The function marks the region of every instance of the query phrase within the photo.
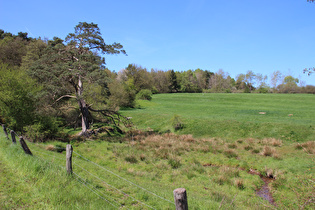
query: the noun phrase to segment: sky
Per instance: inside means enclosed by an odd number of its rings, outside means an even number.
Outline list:
[[[303,69],[315,66],[315,3],[310,3],[305,0],[183,0],[101,0],[97,1],[67,0],[24,1],[16,0],[12,1],[0,0],[0,29],[15,34],[21,31],[29,33],[29,37],[38,38],[38,37],[51,39],[55,36],[63,39],[70,33],[74,32],[74,27],[80,22],[92,22],[97,24],[107,45],[117,41],[122,44],[128,55],[105,55],[106,65],[110,70],[117,72],[131,64],[135,64],[148,69],[184,71],[198,68],[215,72],[221,69],[235,79],[238,74],[250,71],[266,75],[270,78],[274,71],[280,71],[284,75],[291,75],[299,79],[302,85],[315,85],[315,73],[310,76],[303,74]]]

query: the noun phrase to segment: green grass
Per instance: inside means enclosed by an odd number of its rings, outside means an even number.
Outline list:
[[[0,133],[0,156],[1,160],[0,165],[0,209],[79,209],[114,209],[112,206],[86,188],[72,176],[67,175],[65,170],[61,167],[65,164],[57,163],[55,160],[47,158],[50,156],[41,156],[35,149],[34,145],[29,145],[34,155],[35,156],[25,155],[19,144],[14,145],[5,138],[3,133]],[[43,149],[43,153],[48,152]]]
[[[180,116],[185,127],[177,133],[182,134],[192,134],[196,137],[221,137],[227,139],[236,140],[240,138],[246,138],[250,137],[257,138],[271,137],[301,141],[313,140],[315,137],[315,96],[303,94],[161,94],[153,96],[153,101],[138,101],[138,105],[139,109],[127,110],[121,111],[124,115],[132,117],[134,124],[140,128],[145,129],[149,127],[154,130],[160,132],[175,131],[171,124],[171,119],[176,115]],[[265,114],[258,114],[261,112],[265,112]]]
[[[264,184],[258,175],[253,175],[248,172],[254,170],[265,176],[276,177],[269,185],[278,209],[315,209],[315,169],[314,116],[314,95],[266,95],[244,94],[167,94],[154,96],[152,101],[139,101],[141,109],[122,111],[127,116],[132,116],[137,127],[150,131],[149,127],[159,132],[171,130],[175,114],[176,120],[184,122],[184,128],[175,133],[151,134],[133,129],[124,138],[101,135],[85,141],[71,140],[74,151],[74,172],[83,178],[89,186],[118,203],[122,209],[147,209],[151,206],[156,209],[174,209],[174,205],[165,200],[173,201],[173,190],[182,187],[187,189],[189,209],[259,209],[274,208],[271,204],[256,195],[256,191]],[[75,176],[67,176],[64,168],[60,167],[65,165],[65,152],[58,153],[54,148],[65,147],[66,143],[52,142],[36,144],[27,143],[35,156],[25,155],[18,145],[12,145],[0,131],[0,209],[20,208],[41,209],[107,209],[111,206],[77,181]],[[144,190],[130,183],[134,183],[148,190]],[[90,162],[78,155],[79,153],[90,160]],[[149,191],[166,199],[162,199],[148,192]],[[203,122],[211,124],[204,128]],[[267,112],[261,116],[259,112]],[[287,114],[294,114],[290,118]]]

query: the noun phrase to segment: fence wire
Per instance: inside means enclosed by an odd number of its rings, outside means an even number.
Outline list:
[[[175,205],[175,203],[160,196],[140,186],[126,179],[111,171],[102,166],[101,166],[94,162],[86,158],[78,153],[74,151],[72,151],[76,154],[87,161],[90,162],[95,165],[110,173],[123,180],[143,190],[157,197],[170,203]]]
[[[83,159],[95,165],[100,168],[125,181],[132,185],[137,187],[149,193],[154,196],[174,205],[175,205],[175,203],[169,200],[164,198],[149,190],[125,178],[94,162],[86,158],[80,154],[74,151],[72,152],[74,153]],[[86,172],[90,175],[109,186],[110,187],[127,196],[141,204],[151,209],[155,209],[155,208],[139,200],[132,196],[117,188],[116,187],[109,184],[102,179],[95,175],[90,172],[76,163],[73,163],[82,170]],[[97,191],[107,197],[111,197],[107,195],[106,195],[93,187],[95,190],[89,187],[81,176],[74,172],[72,173],[76,176],[76,180],[92,191],[95,194],[107,202],[111,205],[116,208],[119,208],[113,204],[102,196],[97,193],[96,191]],[[55,159],[63,161],[65,160],[61,158],[51,154],[37,150],[38,146],[35,150],[35,145],[33,142],[27,141],[33,144],[32,149],[35,153],[36,154],[37,153],[43,156],[48,156],[54,159]],[[16,133],[16,132],[12,130],[16,137],[20,138],[21,136]],[[65,167],[59,164],[55,164],[61,168],[65,170]],[[120,206],[123,206],[117,202],[112,198],[113,202]],[[42,158],[44,157],[36,156],[39,158],[43,160],[43,161],[47,161],[47,159]],[[7,130],[11,130],[9,128],[5,127],[3,127]],[[5,124],[0,123],[1,126]]]

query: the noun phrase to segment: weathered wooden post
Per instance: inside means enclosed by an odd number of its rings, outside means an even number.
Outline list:
[[[188,206],[186,190],[185,188],[178,188],[173,191],[174,197],[175,202],[176,210],[188,210]]]
[[[32,155],[32,153],[24,140],[22,136],[19,138],[19,141],[21,145],[22,148],[26,154]]]
[[[4,124],[2,124],[3,129],[4,133],[5,134],[7,139],[9,139],[8,134],[6,128]]]
[[[73,149],[72,145],[68,144],[66,147],[66,166],[67,172],[68,174],[72,174],[72,155]]]
[[[12,130],[10,132],[12,140],[12,143],[16,144],[15,132]]]

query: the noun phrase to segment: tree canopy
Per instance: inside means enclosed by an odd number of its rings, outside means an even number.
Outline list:
[[[107,97],[108,83],[108,76],[105,70],[105,59],[100,55],[105,54],[127,54],[120,43],[106,44],[101,36],[100,30],[96,24],[92,23],[80,22],[75,28],[75,32],[68,35],[64,41],[56,37],[51,41],[49,41],[44,53],[39,59],[33,62],[28,72],[34,78],[40,83],[44,84],[45,90],[53,103],[66,101],[71,98],[75,99],[78,104],[82,121],[82,134],[86,133],[91,121],[90,111],[101,113],[115,124],[116,118],[122,117],[116,112],[111,112],[105,109],[106,101],[103,99]],[[96,105],[100,107],[104,105],[102,109],[93,109],[92,104]],[[99,93],[100,96],[90,97],[92,93]]]

